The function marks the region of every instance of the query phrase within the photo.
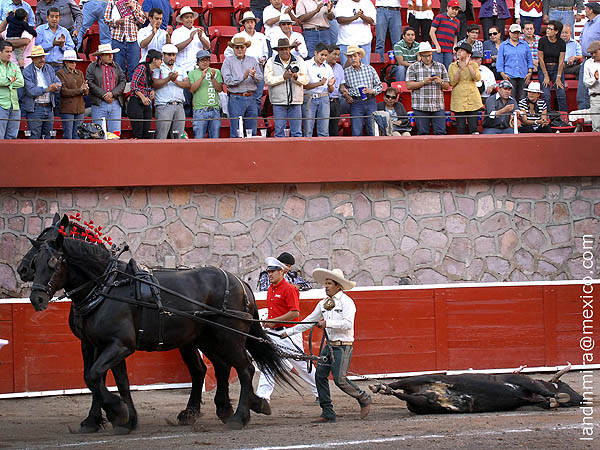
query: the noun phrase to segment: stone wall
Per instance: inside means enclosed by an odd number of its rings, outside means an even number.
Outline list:
[[[85,219],[91,218],[105,229],[115,242],[127,241],[136,260],[151,267],[216,265],[240,275],[254,286],[265,257],[287,250],[296,256],[298,266],[307,275],[316,267],[339,267],[360,285],[392,285],[407,276],[416,284],[468,281],[508,281],[577,279],[590,274],[581,267],[582,235],[594,236],[595,257],[599,254],[600,178],[569,178],[546,180],[519,180],[480,182],[361,183],[333,184],[208,186],[161,188],[0,190],[0,295],[17,297],[27,292],[14,272],[18,263],[30,246],[26,236],[36,237],[56,212],[65,213],[80,211]]]

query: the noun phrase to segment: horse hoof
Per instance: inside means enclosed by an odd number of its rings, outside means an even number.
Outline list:
[[[127,435],[131,433],[131,429],[124,427],[118,426],[114,428],[114,434],[117,435]]]
[[[378,385],[370,384],[369,386],[368,384],[369,389],[374,393],[378,393],[381,388],[381,386],[379,383]]]
[[[256,399],[252,401],[250,405],[250,409],[255,412],[258,413],[266,415],[271,415],[272,411],[269,402],[265,399],[258,397],[256,397]]]
[[[85,425],[84,427],[83,425],[77,430],[75,430],[69,426],[68,427],[70,433],[73,434],[91,434],[99,431],[99,428],[97,427]]]
[[[107,411],[107,416],[109,420],[113,427],[113,428],[122,427],[129,422],[129,411],[127,405],[122,402],[119,405],[118,410],[114,413],[108,413]]]
[[[229,421],[225,423],[225,428],[228,430],[241,430],[243,429],[243,425],[241,422],[235,421]]]
[[[177,417],[178,423],[181,426],[193,425],[197,421],[195,420],[200,417],[204,414],[196,409],[187,409],[180,412]]]
[[[231,416],[233,416],[234,412],[232,407],[228,407],[230,408],[222,409],[217,409],[217,416],[221,421],[224,424],[226,424],[228,420]]]

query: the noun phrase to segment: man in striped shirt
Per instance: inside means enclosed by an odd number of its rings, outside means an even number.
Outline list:
[[[372,115],[377,109],[375,96],[382,91],[383,87],[376,71],[372,66],[362,64],[361,60],[364,56],[364,50],[357,46],[349,46],[346,55],[352,64],[344,69],[345,82],[349,95],[350,111],[353,136],[362,136],[363,132],[363,126],[366,124],[367,135],[373,136],[373,126]]]
[[[525,90],[527,92],[527,96],[518,102],[518,106],[521,113],[520,116],[522,125],[518,130],[522,133],[551,133],[552,131],[549,125],[550,122],[547,114],[548,110],[546,102],[541,98],[542,90],[539,82],[531,82]]]
[[[142,25],[146,23],[146,18],[139,3],[135,0],[130,0],[119,9],[116,0],[109,0],[105,12],[104,18],[110,29],[113,47],[119,50],[119,53],[115,54],[115,61],[123,70],[127,76],[127,80],[130,81],[134,70],[138,63],[140,58],[140,49],[137,39],[137,34],[138,28],[136,24]]]
[[[430,37],[435,49],[433,56],[434,61],[442,63],[447,69],[452,62],[454,54],[453,50],[457,43],[457,39],[460,27],[460,22],[456,17],[460,9],[460,5],[459,0],[449,0],[446,14],[440,14],[435,17],[432,23],[430,31]]]
[[[403,32],[403,38],[394,45],[394,53],[396,60],[397,66],[395,71],[396,81],[405,81],[406,71],[411,64],[417,61],[417,56],[419,48],[419,44],[416,40],[416,32],[414,28],[410,27],[406,27]]]

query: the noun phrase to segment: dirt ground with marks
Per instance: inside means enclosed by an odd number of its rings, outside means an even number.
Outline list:
[[[167,424],[166,419],[174,420],[187,401],[189,389],[132,392],[139,418],[139,427],[127,436],[115,436],[110,427],[92,435],[77,435],[69,433],[69,427],[77,429],[80,421],[86,416],[91,400],[91,395],[84,395],[0,400],[0,448],[40,448],[124,449],[128,450],[205,448],[216,449],[296,449],[316,447],[323,448],[402,449],[547,449],[600,449],[600,401],[596,399],[594,405],[594,441],[581,441],[583,414],[579,408],[562,408],[550,411],[531,409],[500,413],[416,416],[407,410],[405,403],[391,396],[375,395],[371,414],[364,420],[359,420],[359,407],[355,401],[341,392],[331,383],[333,397],[338,419],[334,424],[310,424],[311,420],[321,414],[309,391],[299,388],[301,395],[291,390],[277,389],[272,398],[273,415],[269,416],[253,414],[250,424],[242,431],[226,431],[216,416],[211,392],[204,394],[204,415],[192,426],[179,427]],[[582,374],[572,371],[561,378],[581,392]],[[600,370],[594,373],[594,388],[600,392]],[[231,388],[232,399],[237,399],[238,387],[236,383]],[[553,374],[534,374],[536,378],[550,379]],[[360,381],[364,389],[368,383]]]

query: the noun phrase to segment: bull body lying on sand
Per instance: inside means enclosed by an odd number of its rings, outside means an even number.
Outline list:
[[[518,373],[493,375],[485,374],[464,374],[454,375],[432,374],[404,378],[389,384],[370,385],[369,388],[375,393],[394,396],[405,401],[409,410],[417,414],[474,413],[512,410],[524,406],[537,406],[548,409],[560,406],[579,406],[584,398],[567,384],[557,379],[569,370],[570,365],[554,376],[550,382],[535,379]]]

